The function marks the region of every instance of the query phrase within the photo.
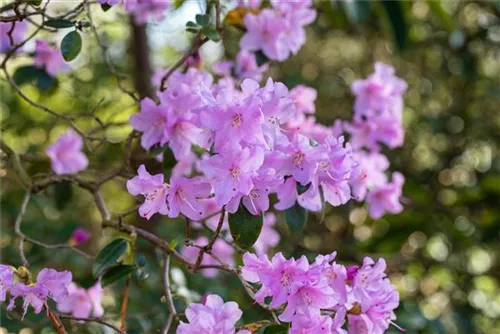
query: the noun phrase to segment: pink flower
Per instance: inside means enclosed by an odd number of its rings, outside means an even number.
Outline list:
[[[22,297],[24,301],[23,304],[23,318],[26,313],[28,306],[32,306],[37,314],[42,310],[43,306],[49,297],[58,303],[68,297],[68,288],[72,278],[72,274],[68,271],[59,272],[53,269],[43,268],[38,274],[36,283],[31,285],[27,285],[23,283],[15,283],[10,292],[12,297],[7,309],[12,310],[15,305],[15,299]]]
[[[12,288],[14,280],[14,274],[13,267],[6,265],[0,264],[0,302],[4,302],[6,299],[6,295],[8,291]]]
[[[211,191],[211,187],[209,183],[203,182],[201,178],[197,177],[190,179],[182,177],[172,177],[170,181],[170,188],[167,197],[170,210],[168,216],[175,219],[180,213],[193,220],[199,220],[204,214],[204,208],[200,199],[208,197]]]
[[[262,230],[256,242],[253,246],[257,254],[267,254],[269,248],[277,246],[280,240],[280,236],[278,232],[274,228],[276,221],[276,215],[271,212],[265,214],[264,217]]]
[[[45,68],[46,72],[50,75],[54,77],[58,74],[62,72],[67,72],[71,70],[71,68],[65,61],[59,48],[52,46],[46,41],[41,40],[37,40],[35,49],[34,64],[37,67],[41,68]]]
[[[277,0],[271,0],[271,3],[274,9],[275,9],[282,15],[286,17],[294,24],[299,26],[303,26],[307,25],[311,23],[315,20],[316,16],[316,11],[310,7],[313,5],[312,0],[289,1]]]
[[[134,18],[136,22],[140,24],[144,24],[148,22],[148,20],[163,20],[165,12],[171,5],[171,1],[167,0],[124,0],[124,6],[126,11],[134,14]]]
[[[20,43],[24,40],[24,36],[28,26],[26,21],[18,21],[16,22],[0,22],[0,53],[6,53],[10,51],[15,45]],[[18,52],[23,49],[20,48],[15,51]],[[12,30],[10,38],[8,33]],[[12,29],[12,25],[15,25],[13,29]],[[12,36],[12,41],[10,40]]]
[[[76,228],[73,232],[70,238],[70,244],[75,245],[80,245],[84,243],[89,240],[91,236],[90,232],[85,229],[81,228]]]
[[[296,108],[297,112],[301,113],[305,113],[312,114],[315,112],[315,102],[317,98],[317,92],[315,89],[308,87],[304,85],[299,85],[290,91],[290,97],[295,103]]]
[[[264,73],[268,70],[269,66],[268,64],[264,64],[259,67],[257,63],[256,57],[254,53],[245,50],[241,50],[236,56],[235,69],[236,75],[241,78],[249,78],[257,81],[261,81]]]
[[[102,289],[100,282],[97,282],[96,284],[87,290],[78,286],[74,283],[71,283],[68,287],[68,297],[57,304],[57,309],[59,312],[68,313],[77,318],[87,318],[91,316],[96,317],[101,317],[104,313],[101,303]]]
[[[56,142],[47,148],[46,153],[51,160],[52,166],[52,170],[57,174],[75,174],[85,169],[88,165],[88,159],[82,151],[83,145],[83,140],[76,132],[70,129],[67,132],[59,137]]]
[[[239,145],[235,144],[227,147],[221,154],[217,154],[208,159],[201,162],[201,168],[209,180],[213,180],[215,196],[218,205],[222,206],[226,204],[235,196],[239,194],[248,195],[253,187],[252,179],[257,175],[257,171],[263,163],[264,158],[264,154],[262,149],[258,147],[252,149],[247,147],[243,148]]]
[[[141,165],[138,170],[138,175],[130,180],[128,180],[126,185],[129,193],[135,196],[142,195],[145,197],[145,202],[140,206],[139,211],[140,216],[149,220],[153,214],[158,213],[166,216],[169,212],[167,205],[167,199],[168,187],[164,182],[164,175],[162,174],[152,175],[147,172],[145,166]]]
[[[400,201],[402,194],[402,189],[404,182],[404,178],[401,173],[395,172],[393,175],[392,182],[381,185],[370,191],[367,196],[366,200],[369,206],[369,215],[374,219],[379,219],[387,212],[395,214],[402,211],[403,207]]]
[[[188,323],[185,323],[181,321],[177,329],[177,334],[191,334],[195,333],[212,334],[234,334],[236,323],[242,316],[242,312],[235,302],[225,302],[217,295],[212,295],[208,295],[204,304],[198,304],[196,303],[189,305],[185,312]],[[244,334],[241,331],[237,333]]]
[[[355,164],[352,171],[349,182],[353,194],[357,200],[364,200],[368,190],[384,184],[387,182],[387,177],[385,173],[389,166],[389,162],[386,156],[380,153],[372,152],[374,153],[368,153],[364,151],[356,151],[354,155]]]
[[[96,1],[100,4],[106,4],[112,6],[120,3],[121,0],[98,0]]]
[[[331,328],[332,326],[332,318],[329,316],[309,316],[301,314],[294,317],[290,330],[290,334],[306,334],[310,333],[321,334],[332,334]]]
[[[223,240],[219,238],[215,242],[212,248],[213,254],[222,261],[232,267],[235,263],[233,257],[234,251],[233,247],[228,244]],[[192,246],[184,246],[181,252],[184,257],[189,260],[194,264],[196,261],[201,250],[199,248]],[[210,255],[205,253],[202,260],[201,265],[218,265],[220,264],[218,260]],[[211,268],[206,268],[202,270],[203,275],[207,277],[214,277],[218,275],[218,270]],[[206,237],[202,236],[194,240],[192,244],[199,246],[206,246],[209,241]]]
[[[274,60],[283,61],[289,56],[290,51],[283,37],[283,34],[286,28],[286,24],[275,11],[268,9],[264,9],[257,15],[249,13],[244,17],[244,23],[247,31],[240,41],[240,45],[241,49],[249,51],[256,51],[261,49],[267,57]]]

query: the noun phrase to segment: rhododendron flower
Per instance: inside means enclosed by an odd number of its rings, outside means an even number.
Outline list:
[[[397,172],[393,173],[392,182],[379,186],[368,193],[366,200],[369,206],[369,215],[374,219],[378,219],[384,215],[387,212],[395,214],[402,211],[403,207],[400,201],[402,194],[402,189],[404,182],[404,176],[400,173]]]
[[[243,148],[237,144],[227,146],[222,153],[213,156],[207,160],[202,161],[199,165],[209,180],[214,180],[214,188],[215,196],[218,205],[225,205],[235,196],[239,194],[248,195],[253,187],[252,179],[257,175],[257,171],[263,163],[264,159],[264,154],[262,149],[258,147],[252,149],[248,147]]]
[[[312,333],[317,334],[345,334],[348,332],[340,327],[344,326],[346,312],[345,308],[341,308],[335,312],[335,316],[333,317],[325,315],[313,316],[312,317],[305,315],[298,315],[293,318],[292,325],[290,329],[290,334],[308,334]],[[363,332],[354,332],[360,334]]]
[[[217,239],[212,247],[212,253],[218,258],[222,261],[230,266],[234,265],[234,261],[233,256],[234,252],[234,248],[221,239]],[[192,246],[185,246],[182,250],[182,254],[185,258],[189,260],[194,264],[199,256],[200,249],[196,247]],[[218,265],[221,263],[209,254],[205,253],[202,260],[201,265]],[[205,246],[210,242],[205,236],[201,236],[194,240],[192,244],[199,246]],[[214,277],[218,275],[218,270],[211,268],[206,268],[202,270],[202,274],[207,277]]]
[[[168,0],[124,0],[124,6],[126,11],[134,14],[134,18],[136,22],[140,24],[144,24],[148,22],[148,20],[154,19],[155,20],[161,20],[164,18],[165,12],[171,5],[172,1]]]
[[[153,214],[158,213],[166,215],[170,212],[167,206],[167,199],[168,187],[164,182],[164,175],[160,174],[152,175],[148,173],[144,165],[141,165],[138,170],[138,175],[130,180],[128,180],[126,185],[129,193],[135,196],[142,195],[145,197],[145,202],[140,206],[139,211],[140,216],[149,220]]]
[[[297,112],[311,114],[315,112],[315,102],[317,98],[317,92],[314,88],[308,87],[304,85],[298,85],[290,91],[289,97],[294,101]]]
[[[269,248],[277,246],[280,240],[280,236],[278,232],[274,228],[276,221],[276,215],[271,212],[264,214],[263,225],[262,230],[258,238],[253,247],[258,255],[267,254]]]
[[[24,35],[28,27],[27,22],[25,21],[19,21],[15,22],[0,22],[0,53],[6,53],[10,51],[15,45],[20,43],[24,40]],[[18,49],[17,48],[16,52],[22,51],[22,47]],[[9,38],[9,31],[10,33],[11,36]],[[11,27],[14,25],[14,28]]]
[[[236,56],[235,65],[235,72],[238,77],[243,78],[249,78],[257,81],[261,81],[264,73],[268,70],[269,66],[267,63],[260,66],[258,66],[256,57],[254,53],[245,50],[241,50]]]
[[[80,245],[84,243],[89,240],[91,236],[90,232],[85,229],[81,228],[76,228],[73,232],[70,238],[69,243],[72,245]]]
[[[191,334],[195,333],[212,334],[233,334],[236,332],[235,325],[237,321],[241,318],[242,313],[236,302],[225,302],[217,295],[211,294],[206,297],[206,301],[202,304],[194,303],[188,306],[185,312],[186,317],[189,322],[185,323],[181,321],[177,329],[177,334]],[[248,331],[240,331],[236,334],[243,334]]]
[[[65,61],[59,48],[56,47],[49,44],[49,42],[41,40],[37,40],[35,48],[34,65],[40,68],[44,68],[48,74],[54,77],[58,74],[62,72],[66,72],[72,69]]]
[[[51,145],[47,148],[46,153],[49,157],[51,159],[52,169],[56,174],[75,174],[85,169],[88,164],[88,159],[82,151],[83,145],[83,140],[76,132],[71,129],[69,129],[66,133],[60,136],[55,143]]]
[[[13,267],[6,265],[0,264],[0,302],[4,302],[6,299],[6,295],[8,291],[12,288],[14,280],[14,272]]]
[[[374,152],[370,153],[363,151],[354,152],[354,158],[355,163],[349,181],[352,191],[354,197],[359,201],[364,199],[368,190],[383,184],[387,183],[387,177],[385,173],[389,166],[389,162],[386,156],[380,153]]]
[[[100,4],[106,4],[112,6],[120,3],[121,0],[98,0],[96,1]]]
[[[15,305],[15,300],[19,297],[23,297],[23,318],[26,313],[28,306],[32,306],[37,314],[41,311],[45,302],[50,298],[57,302],[63,301],[68,295],[68,287],[72,280],[72,274],[68,271],[59,272],[53,269],[43,268],[38,274],[36,284],[27,285],[23,283],[17,283],[11,288],[10,293],[12,297],[8,306],[8,310],[12,310]]]
[[[264,9],[257,15],[250,13],[246,14],[244,18],[244,23],[247,31],[240,41],[240,46],[243,50],[252,51],[262,50],[263,53],[270,59],[282,61],[289,57],[290,51],[283,37],[283,34],[286,28],[286,24],[275,11],[268,9]]]
[[[170,181],[170,188],[167,196],[167,200],[169,205],[169,217],[174,218],[178,217],[179,213],[180,213],[189,218],[195,220],[199,220],[204,214],[204,208],[200,199],[210,196],[211,188],[210,184],[203,181],[198,177],[190,179],[182,177],[172,177]]]
[[[78,286],[74,283],[71,283],[68,287],[68,297],[57,304],[57,309],[59,312],[68,313],[77,318],[100,317],[104,315],[104,310],[101,305],[102,289],[100,282],[98,282],[87,290]]]

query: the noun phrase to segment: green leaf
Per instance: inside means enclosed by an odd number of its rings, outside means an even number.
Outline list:
[[[82,39],[80,35],[77,31],[72,31],[65,36],[62,41],[60,46],[63,57],[66,61],[70,61],[76,58],[80,52],[82,48]]]
[[[42,0],[27,0],[29,1],[25,1],[34,6],[40,6],[40,5],[42,2]]]
[[[283,325],[272,325],[267,327],[266,327],[264,331],[264,334],[288,334],[288,327]]]
[[[263,219],[262,215],[254,216],[241,204],[237,212],[229,215],[229,226],[231,234],[236,243],[241,247],[245,249],[251,248],[258,238],[262,229],[263,223]]]
[[[371,3],[368,1],[343,1],[342,5],[347,18],[351,24],[356,24],[361,22],[365,20],[369,17],[370,13],[370,7]]]
[[[308,183],[308,184],[304,186],[299,183],[298,182],[296,186],[298,194],[300,195],[304,193],[310,188],[311,184],[312,183]]]
[[[295,205],[285,211],[286,222],[289,228],[292,233],[297,233],[301,232],[305,225],[307,221],[307,210],[303,208],[297,203]]]
[[[408,24],[405,17],[402,5],[399,1],[393,1],[385,0],[380,2],[387,14],[390,25],[393,32],[395,43],[399,50],[404,50],[407,46],[408,42],[409,30]]]
[[[432,0],[427,2],[432,11],[437,15],[438,15],[441,20],[441,22],[448,32],[454,31],[453,30],[455,25],[453,19],[453,17],[443,8],[443,4],[440,1]]]
[[[257,64],[259,67],[263,65],[269,61],[269,58],[260,50],[258,50],[255,54]]]
[[[93,273],[94,277],[98,277],[107,269],[111,267],[116,265],[117,260],[124,254],[127,249],[128,244],[128,240],[121,238],[117,238],[103,248],[96,257],[95,262],[93,268]]]
[[[149,152],[154,156],[156,156],[167,151],[169,148],[168,144],[164,144],[166,145],[156,145],[150,148]]]
[[[57,184],[53,185],[55,203],[58,210],[63,210],[71,200],[72,198],[73,191],[72,186],[70,183],[60,183],[62,184]]]
[[[184,4],[185,0],[174,0],[174,1],[173,5],[174,9],[178,9]]]
[[[52,19],[45,22],[44,21],[44,25],[49,27],[56,28],[70,28],[75,26],[75,24],[71,21],[63,19]]]
[[[109,285],[126,276],[133,272],[133,271],[137,269],[135,265],[120,265],[112,267],[105,271],[101,278],[101,283],[102,287]]]
[[[201,26],[208,26],[210,19],[210,17],[206,14],[197,14],[195,17],[197,23]]]
[[[101,4],[101,9],[105,12],[109,10],[109,8],[110,10],[112,6],[108,4]]]
[[[28,83],[35,83],[37,87],[41,90],[46,90],[53,87],[57,84],[57,79],[49,75],[44,69],[30,65],[17,68],[13,76],[14,82],[19,86]]]
[[[214,42],[217,42],[221,40],[219,33],[215,29],[206,27],[202,30],[204,34],[204,35]]]

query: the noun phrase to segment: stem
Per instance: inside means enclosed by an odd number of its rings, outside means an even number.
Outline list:
[[[121,311],[120,316],[120,329],[122,332],[126,332],[126,315],[128,303],[129,296],[130,280],[130,275],[128,275],[126,279],[125,286],[124,294]]]

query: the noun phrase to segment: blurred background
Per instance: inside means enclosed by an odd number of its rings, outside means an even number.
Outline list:
[[[300,52],[283,63],[272,63],[268,75],[292,88],[300,83],[318,89],[316,116],[320,123],[331,126],[336,119],[352,119],[353,98],[349,86],[352,81],[372,73],[374,61],[381,61],[396,67],[396,75],[407,81],[409,88],[405,96],[404,119],[406,134],[404,148],[386,152],[393,170],[401,171],[407,180],[404,189],[405,209],[403,213],[374,221],[368,217],[365,207],[352,201],[341,208],[328,207],[323,224],[312,214],[302,235],[292,235],[281,219],[276,227],[281,235],[280,249],[287,256],[314,255],[338,250],[338,260],[348,263],[360,262],[365,255],[387,259],[389,276],[402,294],[397,323],[411,333],[500,333],[500,1],[315,1],[319,17],[307,30],[307,42]],[[61,76],[47,90],[28,84],[21,87],[33,100],[65,113],[92,112],[110,126],[95,132],[102,140],[93,142],[89,170],[83,173],[90,178],[121,164],[125,139],[131,129],[127,124],[129,116],[138,110],[133,100],[117,88],[116,78],[110,74],[92,32],[84,30],[84,53],[71,64],[75,71]],[[185,23],[204,10],[204,1],[175,1],[179,9],[168,14],[163,23],[149,23],[146,31],[139,31],[118,7],[105,12],[95,7],[94,19],[118,71],[130,75],[122,84],[131,89],[151,73],[136,70],[137,40],[144,33],[149,37],[151,69],[165,68],[176,62],[190,44],[191,34],[185,32]],[[80,189],[69,185],[57,185],[35,196],[29,205],[22,227],[26,234],[48,243],[65,243],[76,226],[91,230],[92,238],[81,248],[95,255],[116,233],[100,229],[100,217],[89,195]],[[43,153],[48,144],[67,129],[67,124],[26,104],[2,78],[1,87],[1,139],[26,158],[29,174],[48,173],[50,166]],[[166,319],[166,304],[159,298],[162,294],[160,256],[149,245],[138,242],[138,250],[146,258],[146,266],[133,280],[129,308],[129,333],[154,333]],[[267,313],[253,307],[237,279],[226,274],[210,279],[184,271],[175,264],[172,274],[179,310],[209,291],[238,302],[244,313],[245,323],[268,318]],[[7,162],[3,159],[1,170],[1,262],[16,266],[20,264],[13,226],[24,192]],[[26,243],[27,256],[34,268],[49,266],[73,271],[76,281],[85,286],[93,285],[90,262],[65,250],[51,251]],[[22,322],[6,311],[2,303],[0,333],[53,333],[44,315],[28,314]],[[233,56],[241,31],[229,28],[220,43],[208,42],[200,51],[203,64],[208,70],[216,59]],[[159,217],[146,222],[133,214],[127,222],[139,225],[181,245],[185,236],[183,222]],[[123,178],[105,184],[103,195],[113,212],[121,212],[135,205],[135,199],[126,192]],[[108,288],[103,302],[107,317],[118,319],[123,281]],[[106,330],[94,324],[84,326],[76,324],[73,333],[102,333]],[[29,56],[20,55],[8,65],[12,74],[18,66],[33,62]],[[89,116],[78,121],[78,125],[89,131],[99,125]],[[58,42],[65,34],[43,32],[42,37]],[[163,166],[146,156],[153,171],[160,172]],[[134,160],[144,162],[144,151],[134,151]],[[225,11],[233,4],[223,3]]]

